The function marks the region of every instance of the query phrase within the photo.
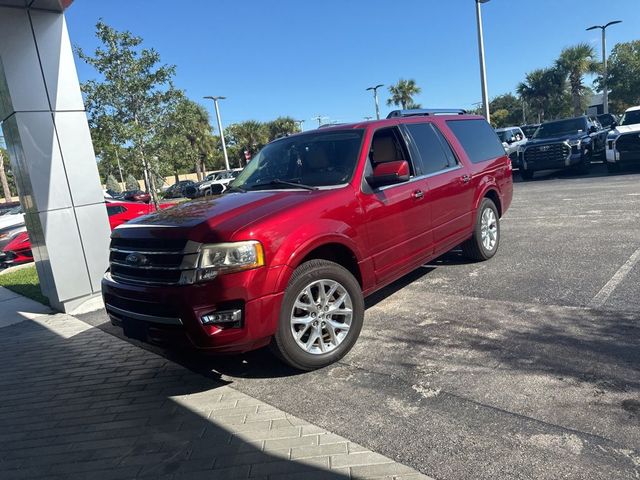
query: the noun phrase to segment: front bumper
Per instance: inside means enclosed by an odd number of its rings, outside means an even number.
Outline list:
[[[185,347],[213,353],[237,353],[252,350],[267,345],[277,328],[283,292],[272,292],[267,286],[276,285],[279,277],[287,267],[278,267],[258,269],[224,275],[205,283],[180,286],[141,286],[117,282],[107,272],[102,281],[102,289],[105,307],[113,324],[123,328],[126,335],[151,343],[180,347]],[[230,309],[242,309],[242,320],[238,328],[227,328],[211,325],[203,325],[201,317],[212,312]]]

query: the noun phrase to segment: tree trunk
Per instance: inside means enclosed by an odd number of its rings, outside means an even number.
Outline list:
[[[178,183],[179,181],[179,176],[178,172],[174,172],[174,175],[175,183]]]
[[[11,193],[7,179],[5,170],[4,165],[4,155],[2,151],[0,151],[0,181],[2,185],[3,193],[5,198],[5,202],[10,202],[12,197]]]
[[[202,181],[203,176],[202,175],[200,163],[201,162],[197,161],[195,162],[195,166],[197,178],[198,181]]]

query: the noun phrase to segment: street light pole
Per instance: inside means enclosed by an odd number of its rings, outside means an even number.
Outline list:
[[[606,55],[606,28],[610,26],[616,24],[623,22],[619,20],[615,20],[617,21],[612,21],[603,26],[597,25],[590,27],[586,29],[587,31],[596,29],[600,28],[602,35],[602,48],[603,70],[603,113],[609,113],[608,103],[608,88],[607,84],[608,76],[607,60]]]
[[[222,124],[219,109],[218,101],[226,99],[226,97],[222,96],[206,96],[203,98],[213,100],[214,104],[217,121],[219,131],[222,145],[225,162],[226,168],[228,170],[230,170],[230,166],[228,157]]]
[[[299,128],[301,132],[305,130],[303,130],[303,125],[305,121],[306,120],[294,120],[295,123],[298,124],[298,128]]]
[[[373,93],[375,104],[376,117],[378,121],[380,119],[379,106],[377,91],[377,89],[385,85],[381,84],[378,84],[377,86],[371,87],[366,88],[366,91],[373,91]]]
[[[487,83],[486,76],[485,57],[484,46],[483,31],[481,11],[481,3],[486,3],[490,0],[475,0],[476,4],[476,15],[477,21],[478,41],[480,68],[482,93],[483,109],[484,115],[487,121],[490,122],[490,118]]]

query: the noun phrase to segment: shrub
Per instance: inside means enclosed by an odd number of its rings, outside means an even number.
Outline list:
[[[106,186],[107,190],[111,190],[119,194],[122,190],[120,185],[112,174],[107,177]]]
[[[126,190],[139,190],[140,188],[138,181],[137,181],[133,175],[129,174],[126,179]]]

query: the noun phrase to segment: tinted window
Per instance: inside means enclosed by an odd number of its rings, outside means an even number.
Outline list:
[[[440,134],[429,123],[423,123],[419,124],[407,124],[406,126],[419,152],[421,172],[423,174],[431,174],[445,169],[451,166],[455,165],[455,158],[451,158],[452,154],[450,151],[448,156],[443,143],[444,139],[440,139]]]
[[[477,163],[503,156],[505,155],[505,151],[497,135],[488,123],[484,120],[480,119],[476,120],[448,120],[447,124],[463,147],[472,163]]]
[[[107,210],[108,216],[112,216],[123,212],[127,210],[124,207],[120,206],[106,206]]]
[[[582,117],[581,117],[552,122],[542,124],[537,130],[533,138],[548,138],[565,135],[569,135],[586,131],[588,127],[586,119]]]

